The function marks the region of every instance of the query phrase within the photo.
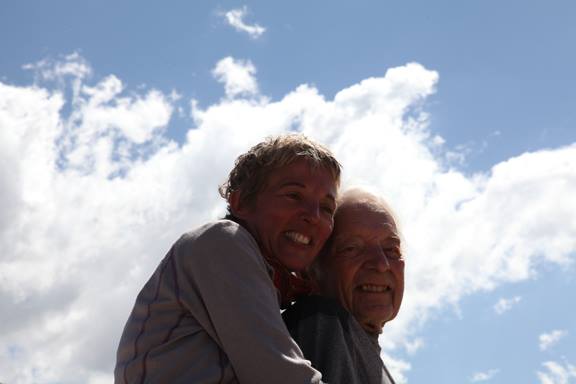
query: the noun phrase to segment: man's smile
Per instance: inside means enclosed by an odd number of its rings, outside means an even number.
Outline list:
[[[356,289],[362,291],[360,292],[380,293],[384,293],[388,292],[392,290],[392,287],[389,285],[364,284],[363,284],[356,286]]]

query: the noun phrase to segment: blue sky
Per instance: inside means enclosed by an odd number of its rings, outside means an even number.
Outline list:
[[[192,6],[176,3],[170,5],[103,2],[81,5],[70,0],[53,4],[23,1],[2,4],[0,13],[3,42],[2,76],[12,82],[26,80],[19,66],[42,57],[80,51],[100,74],[114,73],[132,87],[145,83],[166,91],[176,88],[185,95],[194,96],[208,104],[220,96],[220,89],[208,75],[214,63],[225,56],[248,58],[258,65],[261,90],[267,95],[278,98],[301,83],[313,83],[326,97],[368,76],[378,76],[387,68],[415,61],[439,72],[441,76],[437,94],[430,103],[433,129],[446,137],[450,145],[468,145],[473,147],[468,163],[472,169],[486,169],[496,162],[528,150],[562,145],[573,141],[576,112],[573,108],[575,97],[571,91],[576,85],[572,70],[576,64],[576,56],[571,48],[575,36],[574,5],[567,1],[538,2],[510,1],[505,4],[496,1],[390,2],[302,2],[298,3],[240,2],[215,3],[207,2]],[[225,27],[218,13],[245,5],[249,7],[248,19],[267,27],[267,32],[256,41]],[[478,154],[486,141],[490,147]],[[496,140],[493,132],[501,132]]]
[[[189,2],[154,3],[101,1],[97,3],[0,2],[0,187],[0,245],[9,251],[0,256],[0,304],[9,324],[0,329],[0,354],[11,361],[0,366],[0,382],[109,382],[113,350],[134,296],[174,238],[193,225],[217,216],[223,210],[215,189],[238,154],[267,135],[297,129],[332,147],[345,166],[345,184],[367,184],[387,197],[401,216],[408,250],[407,293],[400,317],[385,328],[381,341],[387,361],[401,381],[451,383],[476,382],[576,383],[576,311],[571,308],[575,289],[576,226],[576,95],[575,6],[571,1],[311,2]],[[88,337],[82,331],[100,311],[112,314]],[[38,353],[66,345],[59,355],[39,357]],[[226,19],[234,10],[245,28]],[[92,352],[78,353],[80,339]]]

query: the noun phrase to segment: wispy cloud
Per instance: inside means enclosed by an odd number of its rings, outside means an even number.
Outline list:
[[[23,65],[23,69],[31,70],[43,80],[58,80],[68,76],[82,79],[92,74],[92,69],[88,62],[78,53],[74,52],[73,54],[65,55],[56,61],[48,59],[44,59],[38,62],[25,64]]]
[[[542,351],[546,350],[556,344],[564,337],[568,334],[565,330],[554,330],[548,333],[544,333],[539,336],[539,346]]]
[[[255,77],[256,69],[250,60],[241,60],[230,57],[226,57],[218,62],[212,72],[213,76],[224,85],[226,95],[231,98],[238,96],[254,95],[258,93],[258,85]]]
[[[421,338],[417,338],[411,341],[406,341],[405,346],[406,351],[409,355],[413,355],[414,354],[424,346],[424,342]]]
[[[576,379],[576,366],[568,363],[560,363],[553,361],[548,361],[541,364],[545,367],[545,371],[538,371],[537,374],[540,384],[569,384],[574,381],[571,379]]]
[[[390,372],[394,378],[397,383],[408,383],[406,375],[411,369],[411,364],[408,362],[401,359],[396,358],[393,356],[384,352],[381,355],[382,360],[384,361],[387,368]]]
[[[500,315],[510,310],[514,305],[519,303],[521,301],[521,297],[520,296],[516,296],[510,299],[500,298],[497,302],[493,307],[494,311],[499,315]]]
[[[488,381],[492,379],[499,371],[498,369],[490,369],[490,370],[482,372],[478,372],[474,373],[470,379],[471,382],[479,382]]]
[[[246,33],[252,38],[255,39],[259,38],[267,29],[255,23],[250,25],[244,21],[244,20],[248,13],[248,9],[245,5],[244,7],[230,10],[224,13],[224,16],[228,24],[238,31]]]

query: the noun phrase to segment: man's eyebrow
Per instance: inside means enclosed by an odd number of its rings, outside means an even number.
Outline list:
[[[386,240],[386,242],[389,242],[395,245],[400,245],[401,243],[401,238],[396,235],[390,235]]]
[[[355,235],[351,235],[343,233],[337,233],[339,234],[334,234],[332,237],[332,242],[335,244],[346,241],[346,242],[356,240],[360,239],[359,238],[359,236]]]

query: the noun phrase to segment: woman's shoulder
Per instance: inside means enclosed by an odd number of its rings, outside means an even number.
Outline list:
[[[209,222],[183,234],[177,242],[179,248],[208,246],[213,247],[231,247],[237,245],[243,245],[253,249],[258,249],[257,243],[248,231],[242,225],[230,220],[222,219]]]

